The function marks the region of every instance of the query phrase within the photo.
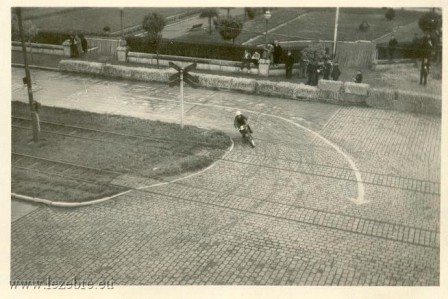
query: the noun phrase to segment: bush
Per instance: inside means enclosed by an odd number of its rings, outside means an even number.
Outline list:
[[[105,26],[103,29],[103,31],[108,32],[110,32],[110,27],[109,26]]]
[[[390,8],[386,11],[385,16],[385,18],[389,21],[393,20],[395,17],[395,11],[391,8]]]

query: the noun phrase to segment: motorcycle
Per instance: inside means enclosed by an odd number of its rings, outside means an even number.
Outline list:
[[[242,135],[243,139],[247,140],[250,144],[253,149],[255,147],[255,143],[253,137],[252,137],[247,124],[245,125],[240,126],[239,131]]]

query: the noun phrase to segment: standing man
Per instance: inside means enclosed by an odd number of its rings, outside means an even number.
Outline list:
[[[326,80],[330,80],[330,76],[332,67],[331,59],[330,61],[329,57],[326,57],[325,60],[323,67],[323,79]]]
[[[420,85],[422,85],[422,83],[425,87],[427,83],[427,79],[429,72],[430,67],[429,63],[429,60],[427,59],[423,59],[422,62],[420,76]]]
[[[331,74],[331,76],[332,80],[337,81],[339,77],[341,74],[341,72],[339,68],[339,64],[338,61],[335,61],[333,67]]]
[[[397,46],[398,44],[398,42],[395,37],[393,33],[391,36],[391,38],[388,44],[389,58],[391,61],[394,57],[394,54]]]
[[[282,48],[279,43],[277,39],[274,43],[273,54],[273,63],[274,65],[278,65],[280,62],[282,54]]]
[[[285,64],[286,72],[286,78],[290,79],[292,76],[292,71],[294,63],[294,58],[290,50],[288,50]]]

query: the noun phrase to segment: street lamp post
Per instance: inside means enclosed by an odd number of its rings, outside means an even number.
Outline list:
[[[123,7],[121,7],[120,10],[121,26],[121,36],[122,40],[124,40],[124,36],[123,25]]]
[[[267,40],[268,28],[268,24],[270,17],[271,19],[271,15],[270,11],[266,11],[264,15],[266,21],[266,25],[265,40],[265,44],[267,44]]]

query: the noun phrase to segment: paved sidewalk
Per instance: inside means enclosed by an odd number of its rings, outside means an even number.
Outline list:
[[[64,209],[44,206],[12,223],[12,279],[45,279],[49,276],[63,280],[74,276],[88,280],[112,279],[118,284],[136,285],[145,284],[189,285],[193,284],[290,285],[439,285],[440,163],[440,118],[358,107],[344,107],[185,87],[185,123],[220,129],[228,133],[236,142],[233,152],[207,172],[169,185],[135,191],[107,203],[76,209]],[[98,78],[32,70],[35,81],[35,99],[47,105],[106,113],[122,114],[148,119],[178,122],[179,112],[178,89],[159,84],[123,81],[109,81]],[[254,150],[242,143],[238,133],[232,127],[234,113],[237,109],[247,112],[254,128],[257,146]],[[27,101],[27,91],[22,85],[23,68],[12,68],[12,100]],[[351,200],[361,196],[363,204],[356,204]]]

